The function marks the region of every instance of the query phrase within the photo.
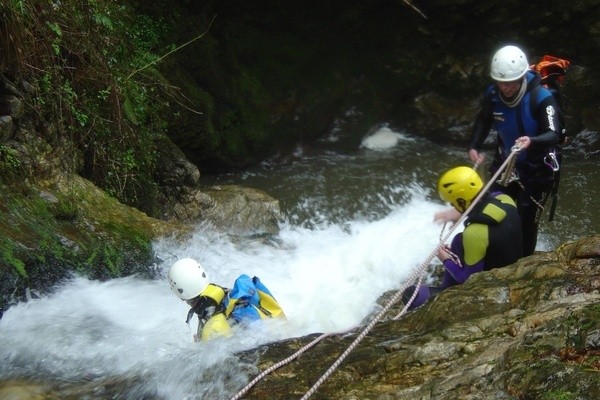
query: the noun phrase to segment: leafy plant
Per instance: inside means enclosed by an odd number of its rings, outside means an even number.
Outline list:
[[[11,0],[9,7],[0,6],[0,13],[12,35],[0,38],[0,49],[13,50],[4,52],[5,63],[36,86],[37,90],[31,104],[41,123],[54,128],[40,131],[44,139],[59,153],[58,157],[67,170],[77,168],[82,163],[77,159],[83,155],[83,175],[124,203],[146,209],[151,209],[154,189],[153,174],[157,155],[153,148],[154,138],[165,131],[166,125],[160,116],[163,102],[161,94],[172,90],[152,64],[159,58],[154,52],[166,31],[164,22],[135,12],[126,5],[111,0],[75,0],[67,2],[51,2],[39,0]],[[0,151],[0,160],[15,168],[15,161]]]
[[[21,164],[21,160],[19,158],[16,154],[15,150],[8,147],[0,143],[0,164],[3,168],[7,168],[11,170],[15,170],[19,168]]]

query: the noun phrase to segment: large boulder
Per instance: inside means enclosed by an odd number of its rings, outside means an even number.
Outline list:
[[[187,195],[182,196],[182,200],[173,207],[173,215],[177,220],[189,223],[209,222],[219,229],[231,234],[243,236],[264,235],[273,235],[279,231],[278,222],[281,217],[279,203],[280,202],[261,190],[232,185],[224,185],[194,190]]]

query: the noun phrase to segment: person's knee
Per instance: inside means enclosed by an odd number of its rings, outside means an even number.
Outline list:
[[[429,287],[425,286],[419,286],[417,293],[413,300],[407,309],[411,310],[420,306],[424,304],[428,301],[431,296],[431,292]],[[413,285],[408,288],[403,292],[402,296],[402,300],[404,304],[408,304],[415,293],[416,288],[417,287]]]

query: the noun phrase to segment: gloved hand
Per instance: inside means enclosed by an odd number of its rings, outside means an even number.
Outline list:
[[[209,297],[205,296],[198,296],[194,299],[187,301],[191,306],[186,319],[186,323],[189,323],[194,314],[198,315],[200,319],[206,319],[212,315],[216,311],[217,304],[215,300]]]

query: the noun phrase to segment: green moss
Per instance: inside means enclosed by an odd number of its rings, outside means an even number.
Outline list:
[[[577,398],[577,396],[573,393],[569,391],[559,390],[551,390],[542,395],[542,400],[573,400]]]
[[[23,278],[27,278],[27,272],[25,268],[25,264],[14,254],[14,244],[5,238],[3,236],[0,240],[0,261],[5,265],[13,268],[14,272],[19,276]]]
[[[600,324],[600,304],[596,304],[587,307],[580,313],[570,316],[565,323],[565,329],[567,330],[568,338],[567,343],[565,343],[565,347],[572,347],[578,350],[584,350],[586,347],[586,338],[589,333],[597,329]]]
[[[56,184],[41,188],[33,184],[22,183],[17,190],[0,191],[0,253],[0,301],[8,304],[24,296],[26,288],[44,291],[74,271],[93,279],[107,279],[137,273],[152,274],[151,265],[153,256],[151,242],[155,234],[153,226],[158,223],[137,210],[125,206],[105,194],[88,182],[74,177],[67,180],[68,185]]]

